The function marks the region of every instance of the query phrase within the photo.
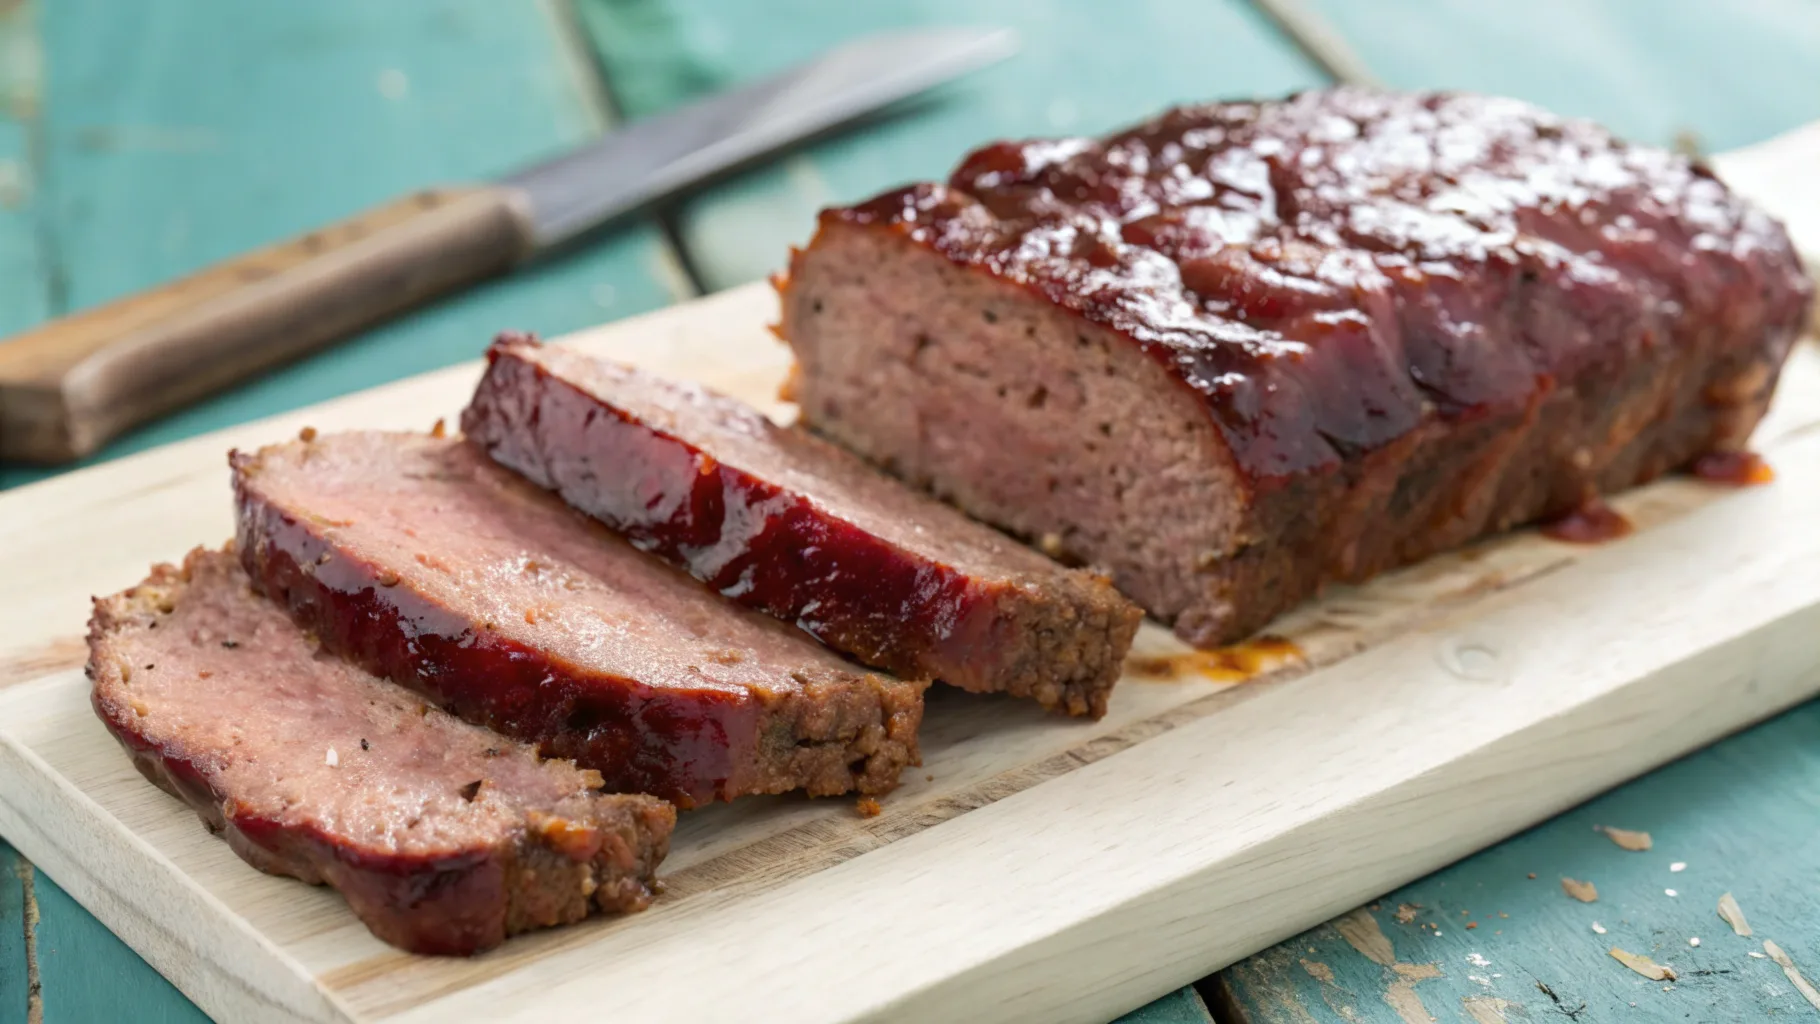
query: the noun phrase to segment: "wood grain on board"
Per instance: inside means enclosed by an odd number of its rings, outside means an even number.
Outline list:
[[[1776,486],[1737,491],[1671,478],[1618,499],[1643,529],[1621,544],[1581,548],[1518,533],[1325,598],[1278,623],[1306,656],[1265,683],[1238,686],[1188,671],[1169,679],[1128,678],[1102,723],[1062,722],[1019,703],[937,691],[925,722],[925,766],[869,820],[843,800],[758,799],[687,815],[667,869],[672,891],[649,913],[530,936],[472,962],[409,958],[371,939],[332,893],[256,874],[135,773],[92,717],[79,671],[11,681],[0,698],[0,829],[207,1011],[311,1019],[434,1019],[451,1011],[537,1015],[598,1005],[608,994],[627,1019],[706,1015],[759,1006],[777,1020],[845,1019],[886,1009],[939,1016],[971,1009],[1094,1021],[1128,1009],[1820,689],[1820,657],[1805,638],[1820,625],[1820,416],[1820,352],[1802,347],[1758,442],[1781,474]],[[471,364],[72,474],[0,497],[0,532],[28,529],[40,545],[0,556],[0,569],[26,585],[0,595],[0,621],[21,622],[38,641],[77,635],[86,594],[131,584],[149,562],[227,535],[232,518],[222,451],[315,428],[425,426],[458,410],[479,370]],[[788,354],[763,330],[774,300],[758,285],[589,333],[574,343],[772,405]],[[1146,626],[1138,655],[1150,660],[1182,651],[1159,627]],[[1380,738],[1420,737],[1387,750]]]

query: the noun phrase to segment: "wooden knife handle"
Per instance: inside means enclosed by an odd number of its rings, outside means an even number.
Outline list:
[[[516,192],[496,185],[422,191],[312,233],[212,266],[184,279],[52,322],[0,343],[0,457],[46,463],[78,459],[123,430],[262,370],[297,357],[448,290],[503,272],[529,252],[531,236]]]

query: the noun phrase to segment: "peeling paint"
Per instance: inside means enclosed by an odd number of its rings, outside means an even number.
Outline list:
[[[1775,963],[1781,968],[1788,979],[1795,988],[1816,1010],[1820,1010],[1820,992],[1803,976],[1787,953],[1773,941],[1765,940],[1763,944],[1764,950]]]
[[[1383,966],[1390,966],[1396,959],[1392,944],[1370,912],[1364,908],[1359,908],[1335,920],[1333,926],[1346,942],[1368,959]]]
[[[32,5],[21,3],[0,6],[0,111],[18,121],[35,120],[40,104],[42,73],[42,56],[32,17]]]
[[[22,917],[27,989],[27,1024],[43,1024],[42,986],[37,955],[36,931],[41,919],[35,893],[35,874],[32,865],[21,856],[14,862],[14,871],[22,890],[23,912]]]
[[[1475,1024],[1508,1024],[1509,1018],[1506,1011],[1513,1009],[1522,1010],[1520,1006],[1500,998],[1488,996],[1471,996],[1462,999],[1462,1007]]]
[[[1436,964],[1395,963],[1392,967],[1398,978],[1387,987],[1383,1001],[1394,1010],[1405,1024],[1429,1024],[1434,1020],[1414,988],[1422,981],[1442,978],[1446,976]]]
[[[1332,968],[1323,962],[1302,958],[1300,963],[1306,973],[1321,983],[1322,998],[1333,1012],[1349,1024],[1357,1024],[1360,1019],[1355,1009],[1348,1000],[1350,993],[1336,983],[1336,977]]]
[[[1288,961],[1274,948],[1228,968],[1225,977],[1238,983],[1234,990],[1236,1002],[1258,1001],[1263,1004],[1257,1008],[1269,1012],[1267,1019],[1277,1024],[1319,1024],[1300,999],[1296,985],[1287,978]]]

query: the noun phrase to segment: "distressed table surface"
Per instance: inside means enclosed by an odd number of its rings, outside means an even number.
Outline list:
[[[1016,26],[1026,47],[1014,61],[675,206],[666,221],[628,223],[555,262],[440,305],[138,432],[98,456],[106,458],[471,357],[486,334],[508,324],[559,333],[770,273],[788,243],[802,241],[815,208],[948,168],[964,148],[994,136],[1101,131],[1176,99],[1285,92],[1330,80],[1260,7],[1238,0],[1161,0],[1112,8],[1087,2],[770,0],[606,0],[505,4],[479,0],[233,6],[201,0],[127,6],[94,0],[0,0],[0,334],[107,299],[429,182],[486,175],[598,132],[615,112],[639,117],[790,63],[862,30],[935,21]],[[1767,938],[1810,976],[1820,977],[1820,707],[1809,705],[1649,776],[1129,1016],[1157,1024],[1208,1020],[1203,993],[1232,1021],[1798,1020],[1819,1017],[1762,942]],[[1324,21],[1375,76],[1395,86],[1459,86],[1527,97],[1650,142],[1731,148],[1820,116],[1820,9],[1805,0],[1760,0],[1744,5],[1657,4],[1654,0],[1390,0],[1372,5],[1306,0],[1293,8]],[[202,1015],[57,887],[0,842],[0,1021],[191,1021]],[[1645,980],[1607,954],[1614,946],[1673,967],[1675,982]],[[1733,893],[1756,934],[1738,937],[1713,910],[1721,893]],[[1595,825],[1649,831],[1651,850],[1625,851]],[[1597,902],[1571,900],[1561,877],[1595,883]],[[0,467],[0,487],[41,474]]]

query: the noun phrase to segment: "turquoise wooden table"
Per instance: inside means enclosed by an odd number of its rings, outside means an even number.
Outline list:
[[[418,184],[487,175],[596,134],[618,117],[641,117],[804,58],[838,40],[876,27],[943,22],[1012,25],[1024,35],[1024,52],[1010,63],[606,234],[530,272],[450,300],[146,428],[110,447],[100,460],[472,357],[493,330],[512,325],[557,334],[763,276],[807,230],[816,207],[945,170],[967,146],[995,136],[1102,131],[1184,98],[1288,92],[1332,79],[1268,12],[1243,0],[1157,0],[1129,3],[908,0],[864,4],[827,0],[552,0],[509,4],[488,0],[241,5],[218,0],[132,5],[92,0],[0,0],[0,334],[143,287],[388,198]],[[1820,975],[1820,717],[1820,704],[1801,707],[1137,1011],[1128,1020],[1293,1022],[1816,1019],[1793,974]],[[1371,5],[1317,0],[1296,7],[1321,22],[1377,77],[1395,86],[1449,86],[1512,94],[1603,121],[1637,140],[1720,149],[1743,144],[1820,116],[1820,7],[1806,0],[1724,5],[1648,0],[1382,0]],[[202,1015],[57,887],[0,841],[0,1022],[197,1021]],[[1675,967],[1674,982],[1645,980],[1606,953],[1613,945]],[[1714,910],[1728,892],[1755,932],[1741,938]],[[1595,825],[1649,832],[1650,850],[1626,850]],[[1561,878],[1594,882],[1597,902],[1570,899]],[[27,483],[44,472],[0,467],[0,487]],[[1786,954],[1786,966],[1762,952],[1765,937]]]

